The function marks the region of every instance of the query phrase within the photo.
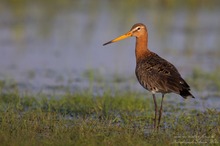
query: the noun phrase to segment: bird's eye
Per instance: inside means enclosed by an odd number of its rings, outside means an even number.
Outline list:
[[[139,32],[140,28],[140,27],[138,27],[137,29]]]

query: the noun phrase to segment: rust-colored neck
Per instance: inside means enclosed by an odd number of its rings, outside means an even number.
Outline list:
[[[137,61],[142,58],[149,54],[150,52],[148,48],[148,37],[147,30],[145,33],[141,35],[136,37],[136,46],[135,50],[136,58]]]

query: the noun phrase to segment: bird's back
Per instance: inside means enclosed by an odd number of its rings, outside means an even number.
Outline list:
[[[143,87],[153,93],[159,92],[163,94],[172,92],[175,93],[179,94],[183,97],[185,98],[189,96],[194,97],[189,91],[190,91],[190,87],[189,86],[184,80],[179,73],[175,66],[170,63],[156,54],[152,52],[149,53],[142,57],[137,59],[136,70],[136,75],[138,80]]]

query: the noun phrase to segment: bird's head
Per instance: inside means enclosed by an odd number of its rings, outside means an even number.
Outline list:
[[[125,39],[129,37],[130,37],[134,36],[138,38],[139,37],[143,35],[146,35],[147,31],[146,27],[145,25],[141,23],[136,23],[138,24],[134,24],[132,27],[129,32],[125,33],[125,34],[118,37],[102,45],[105,45],[115,42]]]

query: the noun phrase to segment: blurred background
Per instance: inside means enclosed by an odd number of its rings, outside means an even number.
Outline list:
[[[118,88],[140,90],[144,91],[137,81],[134,73],[135,67],[135,57],[134,52],[135,42],[135,38],[130,38],[120,42],[104,46],[102,44],[130,30],[133,24],[140,22],[147,25],[149,36],[149,48],[154,52],[171,62],[176,66],[184,78],[188,80],[193,88],[198,88],[194,86],[195,77],[195,72],[199,72],[212,73],[220,70],[220,0],[214,0],[210,1],[206,0],[134,0],[127,1],[117,0],[34,0],[0,0],[0,78],[1,86],[14,87],[18,88],[22,91],[41,92],[57,92],[67,90],[72,92],[80,90],[88,89],[92,86],[94,92],[101,92],[100,89],[108,86]],[[95,84],[99,87],[94,89]]]

